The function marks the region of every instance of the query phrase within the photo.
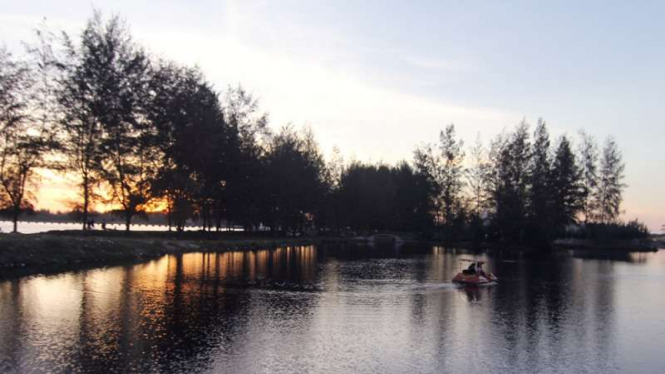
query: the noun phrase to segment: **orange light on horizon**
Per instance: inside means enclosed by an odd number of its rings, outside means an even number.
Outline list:
[[[35,193],[35,205],[37,210],[48,210],[54,212],[71,212],[81,199],[79,191],[79,187],[74,180],[75,178],[70,174],[57,173],[52,170],[39,168],[36,171],[38,183],[38,187]],[[102,197],[92,203],[91,210],[103,213],[122,208],[118,203],[106,203],[111,199],[107,191],[102,188],[95,188],[95,193]],[[150,201],[145,207],[146,211],[150,213],[163,212],[167,211],[168,205],[166,199],[162,198],[157,198]]]

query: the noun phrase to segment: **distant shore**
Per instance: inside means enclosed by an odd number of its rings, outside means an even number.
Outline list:
[[[619,240],[610,240],[606,241],[579,239],[557,239],[552,244],[553,249],[566,249],[589,250],[622,251],[632,251],[641,252],[656,251],[660,248],[665,248],[665,243],[658,241],[647,239]]]

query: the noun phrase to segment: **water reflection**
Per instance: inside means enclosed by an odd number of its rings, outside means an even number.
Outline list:
[[[403,248],[398,251],[373,248],[309,247],[254,251],[168,256],[148,263],[60,274],[10,279],[0,283],[0,373],[52,372],[121,373],[165,372],[170,373],[212,372],[245,373],[272,372],[351,373],[435,373],[456,371],[515,372],[657,372],[663,361],[657,344],[665,330],[661,315],[665,302],[657,297],[638,298],[634,287],[656,294],[665,286],[665,256],[657,252],[641,255],[631,262],[563,256],[533,260],[474,254],[440,248]],[[499,286],[480,288],[455,287],[449,281],[459,269],[457,260],[470,257],[486,260],[488,269],[501,277]],[[656,342],[643,350],[634,348],[638,341]]]

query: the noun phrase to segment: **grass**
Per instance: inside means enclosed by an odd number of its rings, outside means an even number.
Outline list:
[[[98,264],[102,265],[124,261],[134,261],[156,258],[166,254],[174,254],[190,252],[215,252],[233,250],[263,249],[291,245],[304,245],[313,243],[311,239],[290,238],[252,237],[237,235],[225,235],[213,233],[187,233],[181,237],[161,232],[141,232],[125,234],[120,232],[99,232],[65,231],[26,235],[18,234],[0,234],[0,268],[12,268],[90,264]]]

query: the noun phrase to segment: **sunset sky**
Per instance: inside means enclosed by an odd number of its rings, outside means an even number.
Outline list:
[[[95,7],[107,15],[118,13],[127,20],[136,39],[155,54],[189,64],[198,64],[219,90],[240,83],[261,100],[261,107],[269,112],[273,128],[289,123],[311,126],[326,154],[336,145],[347,159],[393,162],[411,158],[416,145],[436,140],[439,129],[454,122],[461,137],[470,145],[479,133],[485,141],[525,119],[533,125],[540,116],[546,120],[554,138],[565,133],[574,136],[580,128],[595,136],[601,145],[607,135],[615,136],[626,162],[625,219],[640,218],[656,233],[665,222],[665,156],[662,149],[665,138],[665,50],[663,46],[665,2],[558,2],[554,4],[538,2],[447,1],[172,1],[117,0],[113,1],[50,1],[0,2],[0,43],[19,53],[22,40],[32,40],[32,31],[45,17],[48,26],[78,34]],[[72,190],[64,180],[46,175],[42,180],[39,207],[61,209]]]

